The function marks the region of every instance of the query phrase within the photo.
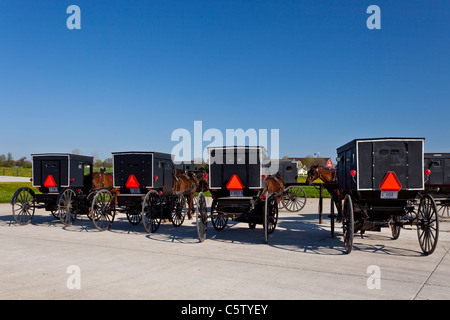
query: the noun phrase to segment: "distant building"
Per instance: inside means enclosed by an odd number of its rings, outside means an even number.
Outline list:
[[[325,158],[319,157],[321,158],[305,157],[300,158],[295,157],[291,158],[287,158],[290,160],[297,161],[298,165],[298,174],[305,175],[312,165],[317,165],[325,167],[326,167],[328,162],[332,164],[332,162],[331,158]]]

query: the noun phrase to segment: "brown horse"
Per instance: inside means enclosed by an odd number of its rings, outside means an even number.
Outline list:
[[[275,193],[279,193],[279,194],[276,199],[278,204],[281,201],[282,197],[282,192],[280,191],[284,190],[285,186],[284,182],[280,175],[277,173],[273,175],[271,175],[266,177],[265,180],[266,185],[264,190],[263,191],[263,195],[266,191],[270,194]]]
[[[326,184],[337,184],[337,169],[326,168],[318,165],[313,165],[307,173],[307,177],[306,182],[307,184],[312,185],[315,180],[319,179]],[[324,186],[327,190],[333,197],[338,213],[337,220],[338,222],[342,220],[342,215],[340,193],[337,187],[328,186]]]
[[[112,188],[113,186],[113,178],[112,174],[107,173],[103,170],[99,171],[101,172],[93,172],[93,176],[92,183],[93,184],[92,189],[108,188]]]
[[[195,209],[193,204],[193,200],[195,196],[196,188],[196,182],[193,176],[183,170],[174,170],[173,179],[173,195],[179,192],[183,194],[187,198],[188,204],[188,219],[192,219],[192,214],[190,213],[195,213]]]
[[[192,173],[196,182],[196,192],[205,192],[209,190],[209,184],[208,180],[209,176],[205,171],[201,170],[197,170]]]

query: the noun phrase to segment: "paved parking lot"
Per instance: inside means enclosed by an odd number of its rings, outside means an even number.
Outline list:
[[[200,244],[196,236],[195,220],[186,221],[181,227],[175,228],[169,223],[162,224],[157,233],[147,234],[142,225],[131,226],[123,213],[118,216],[110,231],[99,232],[85,216],[78,219],[73,226],[66,228],[43,210],[37,210],[31,225],[19,226],[14,221],[9,204],[0,204],[0,299],[251,299],[276,299],[450,299],[450,220],[442,221],[438,246],[433,255],[423,256],[418,243],[416,230],[402,230],[399,240],[391,240],[390,230],[386,228],[377,233],[367,232],[363,239],[356,235],[353,253],[345,255],[339,224],[336,238],[330,238],[329,220],[325,214],[323,224],[318,224],[318,199],[308,199],[307,206],[299,213],[280,212],[278,227],[266,245],[261,225],[252,231],[246,224],[230,222],[224,231],[216,232],[209,223],[207,240]]]

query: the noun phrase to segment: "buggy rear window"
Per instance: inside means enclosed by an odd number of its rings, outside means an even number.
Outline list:
[[[135,163],[128,163],[127,166],[130,167],[138,167],[139,165]]]

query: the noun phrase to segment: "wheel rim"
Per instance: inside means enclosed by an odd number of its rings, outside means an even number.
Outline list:
[[[177,194],[172,201],[172,205],[171,216],[172,224],[177,227],[181,226],[185,219],[185,217],[187,210],[186,205],[186,201],[183,195],[179,194]]]
[[[95,196],[92,202],[91,209],[92,220],[96,228],[101,231],[108,230],[111,226],[114,220],[115,214],[115,209],[113,203],[114,203],[114,199],[112,195],[109,191],[99,191]]]
[[[269,197],[268,216],[268,234],[270,234],[274,232],[276,228],[278,217],[278,207],[276,199],[277,198],[273,195]]]
[[[133,225],[138,225],[141,221],[142,219],[142,215],[140,214],[131,214],[127,213],[127,218],[129,222]]]
[[[202,242],[206,239],[207,227],[207,210],[206,201],[204,196],[202,192],[199,194],[198,201],[198,209],[196,215],[196,221],[198,237],[200,242]]]
[[[77,197],[76,192],[72,189],[65,189],[62,193],[59,199],[58,204],[58,214],[61,221],[65,226],[70,226],[76,220],[77,212]]]
[[[450,217],[450,203],[444,203],[439,205],[439,216],[446,218]]]
[[[423,196],[420,202],[417,217],[417,230],[419,243],[421,248],[424,253],[428,255],[434,252],[438,241],[439,220],[438,218],[436,205],[432,197],[428,195]]]
[[[398,216],[392,216],[391,224],[390,225],[392,234],[392,238],[395,240],[398,239],[400,234],[401,228],[399,225],[395,225],[400,221],[400,217]]]
[[[162,203],[161,198],[156,191],[152,190],[153,191],[148,192],[144,200],[142,210],[142,220],[145,228],[147,232],[152,233],[156,232],[160,225],[162,217]]]
[[[13,199],[12,208],[13,215],[15,219],[18,224],[23,225],[29,224],[34,216],[35,210],[35,199],[28,189],[21,189]]]
[[[345,245],[346,252],[349,253],[352,251],[353,244],[354,226],[353,207],[351,199],[349,195],[346,195],[344,202],[343,226],[344,245]]]
[[[228,220],[228,216],[223,214],[224,213],[218,213],[217,208],[217,201],[213,199],[213,202],[211,206],[211,222],[215,230],[220,231],[224,230],[227,224]]]
[[[283,196],[281,202],[283,203],[283,207],[287,209],[288,211],[293,212],[297,212],[303,209],[306,203],[307,198],[304,189],[300,187],[293,187],[289,189],[288,189],[284,195]]]

